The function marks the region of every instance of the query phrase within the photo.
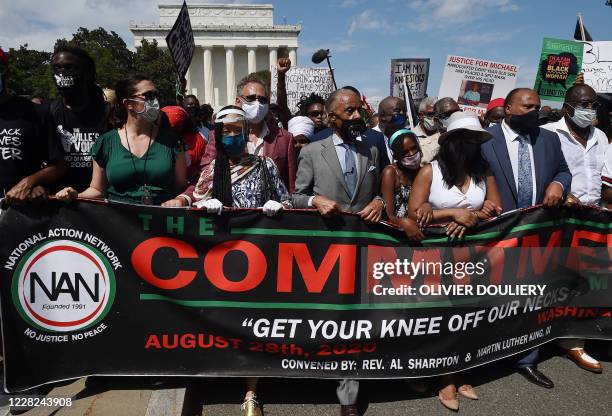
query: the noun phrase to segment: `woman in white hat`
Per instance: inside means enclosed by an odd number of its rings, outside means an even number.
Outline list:
[[[482,128],[478,119],[475,115],[457,111],[449,117],[449,125],[446,133],[442,134],[439,139],[440,148],[437,157],[432,163],[421,168],[414,181],[408,204],[409,217],[423,227],[431,222],[440,223],[447,223],[446,232],[450,239],[462,238],[467,229],[475,226],[481,220],[492,218],[502,212],[500,195],[494,177],[490,174],[487,163],[481,155],[480,144],[493,137]],[[457,390],[455,375],[440,376],[440,387],[438,396],[443,405],[452,410],[458,410],[457,392],[467,398],[475,400],[477,396],[473,387],[468,384],[461,384]]]

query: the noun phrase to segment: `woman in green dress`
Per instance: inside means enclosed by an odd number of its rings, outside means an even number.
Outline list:
[[[93,162],[93,172],[91,184],[87,189],[80,193],[71,187],[65,188],[55,195],[59,200],[71,200],[77,198],[107,198],[112,201],[151,205],[160,205],[187,187],[186,161],[181,139],[169,130],[159,128],[159,95],[154,85],[146,76],[134,75],[117,82],[115,89],[117,100],[114,115],[116,128],[98,137],[91,151]]]

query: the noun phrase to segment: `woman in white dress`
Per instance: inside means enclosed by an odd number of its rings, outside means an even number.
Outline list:
[[[482,128],[476,115],[460,112],[456,112],[450,116],[447,132],[441,135],[439,139],[440,148],[437,157],[432,163],[421,168],[414,181],[408,204],[409,216],[423,227],[432,222],[439,223],[446,223],[446,233],[450,239],[462,238],[468,228],[474,227],[480,220],[489,219],[501,213],[501,197],[494,178],[489,172],[487,163],[481,155],[480,144],[493,137]],[[441,377],[438,396],[443,405],[452,410],[458,410],[457,392],[463,396],[474,400],[478,398],[473,387],[467,384],[463,384],[456,388],[455,378],[452,374]]]

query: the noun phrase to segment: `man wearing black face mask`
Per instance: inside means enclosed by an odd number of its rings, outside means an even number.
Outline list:
[[[379,159],[377,147],[355,139],[365,131],[366,127],[360,113],[361,103],[359,96],[353,91],[348,89],[340,89],[331,94],[326,103],[325,107],[330,126],[333,126],[333,132],[325,139],[311,143],[302,149],[299,156],[297,177],[292,201],[295,208],[316,208],[322,216],[329,217],[342,211],[358,213],[365,221],[377,222],[381,220],[385,202],[379,195],[379,170],[376,164]],[[358,415],[356,404],[359,386],[359,382],[355,380],[342,380],[337,390],[337,395],[341,405],[341,415]]]
[[[65,173],[61,149],[55,141],[47,123],[43,123],[40,119],[34,104],[28,100],[11,94],[6,90],[6,83],[9,77],[8,68],[8,56],[0,48],[0,200],[4,198],[4,203],[9,204],[21,205],[31,201],[42,200],[47,197],[46,187],[59,180]]]
[[[505,99],[505,119],[500,123],[487,129],[494,137],[481,146],[482,153],[495,177],[502,199],[502,205],[504,212],[540,204],[550,207],[557,207],[563,202],[566,192],[570,190],[572,177],[562,152],[560,140],[557,134],[541,128],[538,125],[540,98],[534,90],[526,88],[519,88],[511,91]],[[548,388],[553,388],[553,382],[537,369],[538,351],[537,348],[519,356],[516,365],[523,376],[532,383]]]
[[[91,148],[99,135],[109,130],[108,116],[110,108],[105,101],[102,89],[95,84],[95,65],[93,60],[84,50],[74,47],[62,46],[55,49],[51,59],[51,66],[55,83],[59,93],[60,97],[45,104],[44,111],[48,112],[51,119],[54,132],[65,153],[64,159],[68,168],[68,174],[64,181],[64,185],[73,187],[79,192],[85,190],[91,182],[92,171]]]
[[[379,174],[381,173],[383,168],[391,163],[387,151],[386,139],[385,139],[384,135],[380,129],[366,128],[366,130],[356,139],[363,142],[370,146],[374,146],[378,149],[379,160],[376,166],[380,169]],[[333,133],[333,129],[331,126],[318,132],[311,138],[311,142],[322,140],[328,138]],[[360,101],[361,103],[361,94],[357,89],[351,86],[346,86],[339,89],[349,90],[355,93]],[[405,111],[404,116],[405,118]]]

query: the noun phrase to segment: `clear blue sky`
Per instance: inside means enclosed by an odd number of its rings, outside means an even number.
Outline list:
[[[446,56],[451,53],[521,65],[518,86],[533,86],[543,36],[572,39],[577,13],[582,11],[586,27],[595,40],[612,40],[612,7],[605,6],[605,0],[335,0],[308,0],[258,1],[249,2],[275,4],[275,23],[282,24],[285,16],[288,24],[302,23],[298,58],[300,65],[310,65],[311,53],[320,48],[330,48],[339,85],[351,84],[363,91],[368,97],[388,96],[390,63],[391,58],[431,58],[431,67],[428,95],[437,95]],[[58,0],[50,1],[28,0],[0,0],[0,45],[6,49],[27,42],[32,47],[49,50],[58,37],[69,37],[79,25],[91,28],[101,26],[119,33],[129,46],[133,46],[133,38],[127,28],[130,20],[151,23],[158,22],[157,0]],[[169,0],[162,3],[176,3],[181,1]],[[207,3],[203,0],[188,3]]]

